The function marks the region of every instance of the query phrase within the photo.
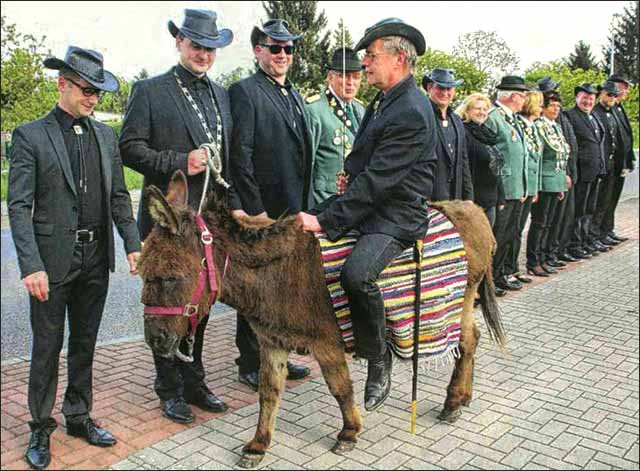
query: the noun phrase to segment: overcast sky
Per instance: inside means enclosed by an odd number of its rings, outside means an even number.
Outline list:
[[[54,55],[62,58],[69,44],[98,50],[104,54],[106,69],[130,79],[144,67],[153,75],[167,70],[176,60],[174,41],[167,30],[167,22],[171,19],[180,27],[185,7],[213,9],[218,12],[218,27],[232,29],[235,37],[233,43],[219,52],[212,74],[229,71],[238,66],[251,67],[252,56],[249,38],[253,26],[266,18],[260,2],[211,1],[207,2],[33,2],[1,1],[1,8],[8,21],[16,24],[20,32],[47,36],[47,46]],[[619,1],[591,2],[404,2],[377,1],[361,2],[338,1],[319,1],[319,8],[325,11],[332,29],[343,18],[355,41],[362,36],[365,28],[386,17],[395,16],[420,29],[430,47],[450,53],[460,35],[477,30],[497,31],[520,58],[520,73],[535,62],[559,59],[568,55],[579,40],[587,41],[598,61],[602,59],[601,48],[607,39],[609,26],[614,13],[620,13],[629,2]]]

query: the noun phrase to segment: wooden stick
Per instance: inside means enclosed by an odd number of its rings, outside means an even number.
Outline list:
[[[414,349],[413,354],[413,367],[412,390],[411,419],[411,434],[415,434],[417,415],[417,393],[418,371],[419,340],[420,332],[420,319],[421,297],[421,268],[423,245],[423,240],[416,240],[414,247],[414,259],[416,266],[414,305],[414,330],[413,345]]]

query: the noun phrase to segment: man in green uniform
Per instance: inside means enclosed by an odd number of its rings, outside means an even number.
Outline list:
[[[319,204],[337,193],[336,181],[338,173],[343,171],[344,160],[351,151],[352,145],[365,112],[364,106],[355,97],[361,84],[362,66],[354,50],[338,48],[334,53],[327,73],[327,85],[321,93],[306,99],[306,108],[312,140],[314,201]]]

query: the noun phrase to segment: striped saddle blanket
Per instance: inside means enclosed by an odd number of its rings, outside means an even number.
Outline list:
[[[439,211],[429,207],[430,224],[424,240],[421,273],[419,357],[431,363],[446,357],[450,358],[456,354],[461,330],[461,317],[467,278],[467,259],[461,237],[451,222]],[[379,276],[378,285],[383,295],[386,315],[387,340],[399,359],[409,359],[413,356],[415,277],[416,266],[412,246],[398,256]],[[323,233],[319,238],[327,286],[347,351],[353,351],[353,332],[348,299],[340,283],[340,272],[356,241],[355,237],[347,237],[331,243]]]

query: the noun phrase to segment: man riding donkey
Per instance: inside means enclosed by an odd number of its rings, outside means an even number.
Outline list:
[[[341,273],[341,283],[348,296],[354,330],[356,354],[368,360],[368,372],[365,389],[365,410],[376,410],[390,396],[392,355],[386,344],[385,313],[382,294],[375,280],[392,260],[425,234],[428,226],[427,202],[431,197],[435,164],[435,120],[432,107],[417,86],[412,74],[418,55],[425,53],[425,39],[418,30],[398,19],[390,18],[381,21],[366,30],[365,35],[356,46],[356,50],[366,49],[363,61],[368,83],[381,90],[367,109],[344,169],[349,179],[345,194],[327,201],[323,210],[317,216],[301,212],[296,217],[304,230],[315,232],[325,231],[331,240],[339,239],[352,229],[358,232],[358,240]]]

